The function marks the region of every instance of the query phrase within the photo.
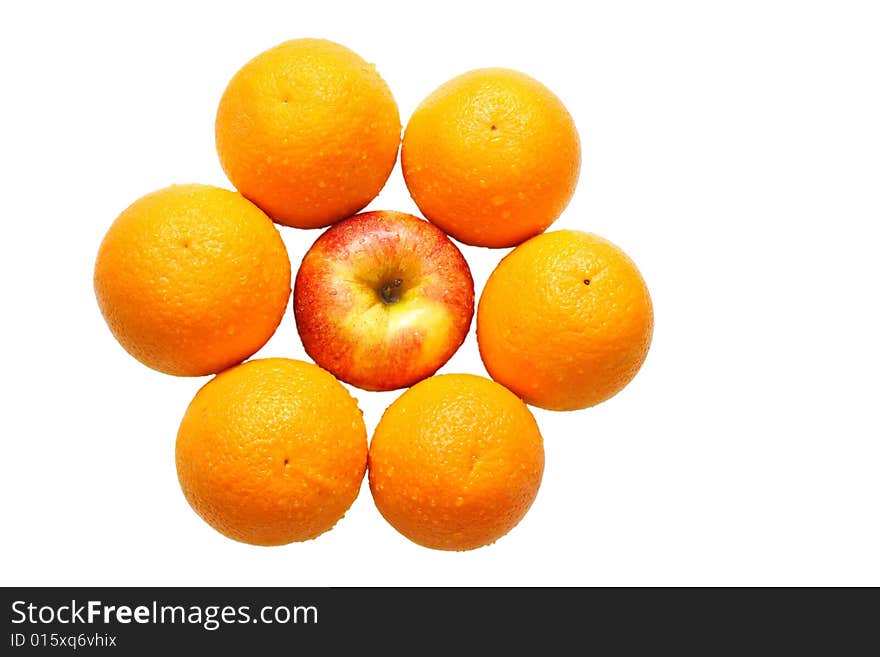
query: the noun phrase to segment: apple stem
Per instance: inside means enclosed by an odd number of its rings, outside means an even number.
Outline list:
[[[383,285],[380,291],[381,297],[385,303],[393,303],[399,300],[398,290],[402,284],[402,279],[396,278],[391,281]]]

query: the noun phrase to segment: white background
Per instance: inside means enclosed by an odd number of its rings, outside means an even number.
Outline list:
[[[0,473],[3,536],[0,582],[6,585],[880,585],[880,467],[878,317],[880,294],[880,19],[872,2],[434,2],[249,2],[232,3],[4,3],[0,13],[0,139],[3,386]],[[215,533],[190,510],[178,487],[174,464],[176,427],[193,393],[208,380],[167,377],[138,364],[115,343],[99,313],[92,291],[92,269],[99,242],[115,216],[140,195],[172,183],[199,182],[229,187],[214,152],[212,119],[228,78],[249,58],[287,38],[320,36],[343,43],[376,64],[397,98],[404,124],[419,101],[440,83],[466,70],[490,65],[518,68],[542,80],[566,102],[582,135],[583,167],[577,195],[555,227],[589,229],[619,244],[638,262],[653,295],[657,322],[652,350],[641,373],[623,393],[597,408],[571,413],[534,412],[545,436],[546,471],[538,499],[523,522],[496,545],[468,553],[440,553],[412,545],[381,519],[366,487],[338,527],[314,541],[272,549],[240,545]],[[305,358],[289,310],[279,330],[259,355]],[[416,212],[397,169],[372,207]],[[479,290],[502,252],[464,247]],[[473,333],[443,371],[483,372]],[[395,394],[358,393],[370,432]],[[318,231],[282,230],[295,268]]]

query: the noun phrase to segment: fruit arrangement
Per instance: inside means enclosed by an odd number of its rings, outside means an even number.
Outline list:
[[[135,200],[111,225],[99,249],[93,274],[97,303],[113,335],[132,356],[153,369],[176,376],[216,375],[198,391],[186,410],[177,436],[176,467],[183,494],[196,513],[226,537],[256,545],[280,545],[314,538],[332,528],[354,502],[366,473],[376,506],[387,522],[415,543],[440,550],[469,550],[493,543],[520,522],[536,497],[544,469],[544,440],[528,405],[555,411],[581,410],[607,400],[629,384],[645,360],[652,336],[653,314],[649,292],[635,264],[614,244],[593,234],[572,230],[546,231],[565,209],[576,187],[580,166],[580,144],[574,121],[561,101],[535,78],[507,69],[480,69],[452,79],[431,93],[413,113],[402,136],[396,101],[375,67],[345,47],[322,39],[298,39],[278,45],[247,62],[229,82],[216,112],[216,144],[220,162],[236,192],[204,185],[175,185]],[[312,363],[283,358],[250,359],[277,330],[291,298],[297,330]],[[358,213],[380,192],[395,166],[399,149],[406,186],[425,219],[394,210]],[[489,248],[515,247],[499,262],[477,300],[469,265],[454,241]],[[386,410],[370,441],[357,402],[341,382],[369,391],[406,390]],[[472,374],[435,374],[461,346],[472,324],[475,307],[478,347],[490,379]],[[278,225],[284,230],[326,228],[304,256],[294,278]]]

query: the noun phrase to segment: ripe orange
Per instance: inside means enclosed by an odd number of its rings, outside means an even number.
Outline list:
[[[620,391],[636,374],[646,357],[653,332],[653,311],[648,289],[636,266],[624,252],[603,238],[579,231],[561,230],[537,236],[517,247],[502,260],[487,281],[478,306],[477,335],[481,355],[490,375],[530,404],[552,410],[574,410],[598,404]]]
[[[565,208],[574,192],[580,168],[580,142],[573,120],[563,104],[552,92],[535,79],[514,70],[494,68],[471,71],[444,84],[427,97],[414,112],[405,131],[402,150],[402,167],[408,189],[424,216],[455,238],[467,244],[491,247],[510,247],[543,231],[552,224]]]
[[[130,354],[153,369],[174,375],[197,376],[218,372],[249,357],[266,343],[281,321],[290,292],[290,265],[284,244],[275,226],[263,212],[238,193],[204,185],[176,185],[145,195],[123,211],[110,227],[100,247],[95,265],[94,286],[99,306],[112,333]]]
[[[234,75],[221,99],[215,122],[216,145],[223,169],[237,189],[280,223],[301,228],[323,227],[351,215],[369,203],[383,187],[396,161],[401,126],[397,107],[388,87],[373,66],[342,45],[319,39],[300,39],[285,42],[256,56]]]
[[[212,527],[232,539],[258,545],[277,545],[310,539],[332,528],[356,499],[366,468],[367,454],[366,430],[357,403],[331,375],[315,365],[289,359],[273,358],[247,362],[217,375],[196,394],[185,414],[178,433],[176,449],[177,472],[184,495],[194,510]]]
[[[512,529],[525,515],[537,494],[544,467],[543,441],[534,418],[523,402],[503,387],[485,378],[466,374],[448,374],[425,379],[407,391],[386,410],[374,434],[369,450],[369,480],[375,503],[385,519],[401,533],[419,545],[442,550],[469,550],[492,543]]]

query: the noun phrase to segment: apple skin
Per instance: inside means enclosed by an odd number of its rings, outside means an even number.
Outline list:
[[[454,243],[437,226],[409,214],[391,211],[376,211],[359,214],[336,223],[320,236],[305,255],[295,279],[293,302],[296,325],[307,354],[319,365],[343,381],[366,390],[381,391],[405,388],[435,373],[458,350],[470,328],[474,310],[474,284],[468,264]]]

